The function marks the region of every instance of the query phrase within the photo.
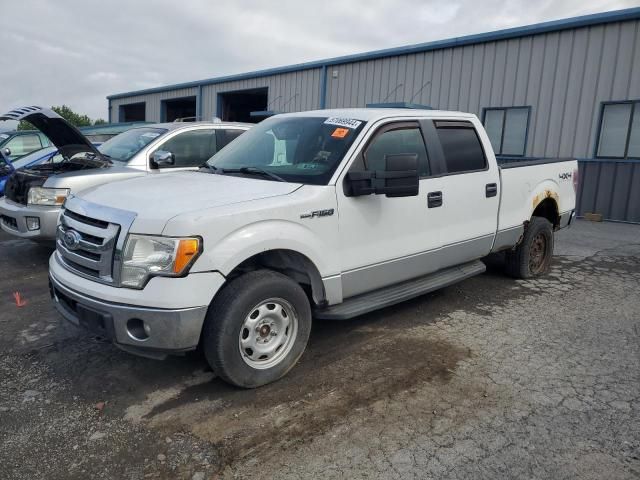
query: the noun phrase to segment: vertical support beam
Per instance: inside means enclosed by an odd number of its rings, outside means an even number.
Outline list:
[[[199,84],[198,86],[196,102],[196,116],[198,121],[202,121],[203,120],[202,115],[203,110],[202,95],[202,84]]]
[[[108,110],[107,123],[112,123],[112,119],[111,116],[112,108],[111,101],[112,100],[108,99]]]
[[[326,108],[327,83],[327,64],[322,65],[321,71],[320,94],[320,109]]]

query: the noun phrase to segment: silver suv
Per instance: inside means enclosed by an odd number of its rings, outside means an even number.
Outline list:
[[[26,120],[45,134],[58,149],[58,153],[45,163],[18,170],[6,181],[4,198],[0,198],[0,228],[15,236],[48,243],[55,241],[58,218],[62,204],[69,195],[91,187],[110,182],[148,174],[198,169],[215,153],[252,126],[248,124],[213,122],[149,124],[129,130],[96,147],[72,125],[51,110],[38,107],[24,107],[0,116],[0,120]]]

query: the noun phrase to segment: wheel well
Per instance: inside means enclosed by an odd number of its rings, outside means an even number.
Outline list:
[[[324,286],[320,273],[312,261],[304,255],[296,251],[283,249],[277,249],[259,253],[245,260],[233,269],[227,277],[228,280],[232,279],[247,272],[262,269],[268,269],[276,271],[289,277],[296,282],[300,284],[307,294],[310,300],[317,305],[321,305],[326,302]]]
[[[555,229],[559,227],[559,215],[558,208],[557,204],[555,200],[551,198],[546,198],[541,202],[537,205],[532,214],[532,216],[536,216],[545,218],[551,222]]]

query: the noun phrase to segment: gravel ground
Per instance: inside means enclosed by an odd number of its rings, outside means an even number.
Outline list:
[[[421,298],[346,322],[316,322],[304,359],[282,381],[253,391],[234,389],[217,380],[198,355],[171,358],[162,362],[134,357],[60,321],[48,299],[46,262],[50,250],[0,234],[0,479],[159,478],[163,479],[262,478],[533,478],[640,479],[640,226],[578,222],[574,228],[557,235],[556,260],[551,275],[535,281],[513,281],[495,270]],[[13,293],[18,292],[25,305],[18,308]]]

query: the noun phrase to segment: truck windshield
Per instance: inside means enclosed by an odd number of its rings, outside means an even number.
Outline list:
[[[11,136],[8,134],[0,134],[0,144],[1,144]]]
[[[320,185],[327,184],[349,148],[364,126],[366,122],[350,118],[306,117],[288,117],[284,116],[267,119],[239,137],[211,158],[207,164],[218,173],[225,173],[253,175],[258,171],[266,172],[262,179],[279,179],[290,182]]]
[[[105,142],[97,148],[100,152],[109,157],[110,160],[122,162],[127,162],[144,147],[161,135],[168,131],[166,129],[145,127],[132,129],[122,133]]]

